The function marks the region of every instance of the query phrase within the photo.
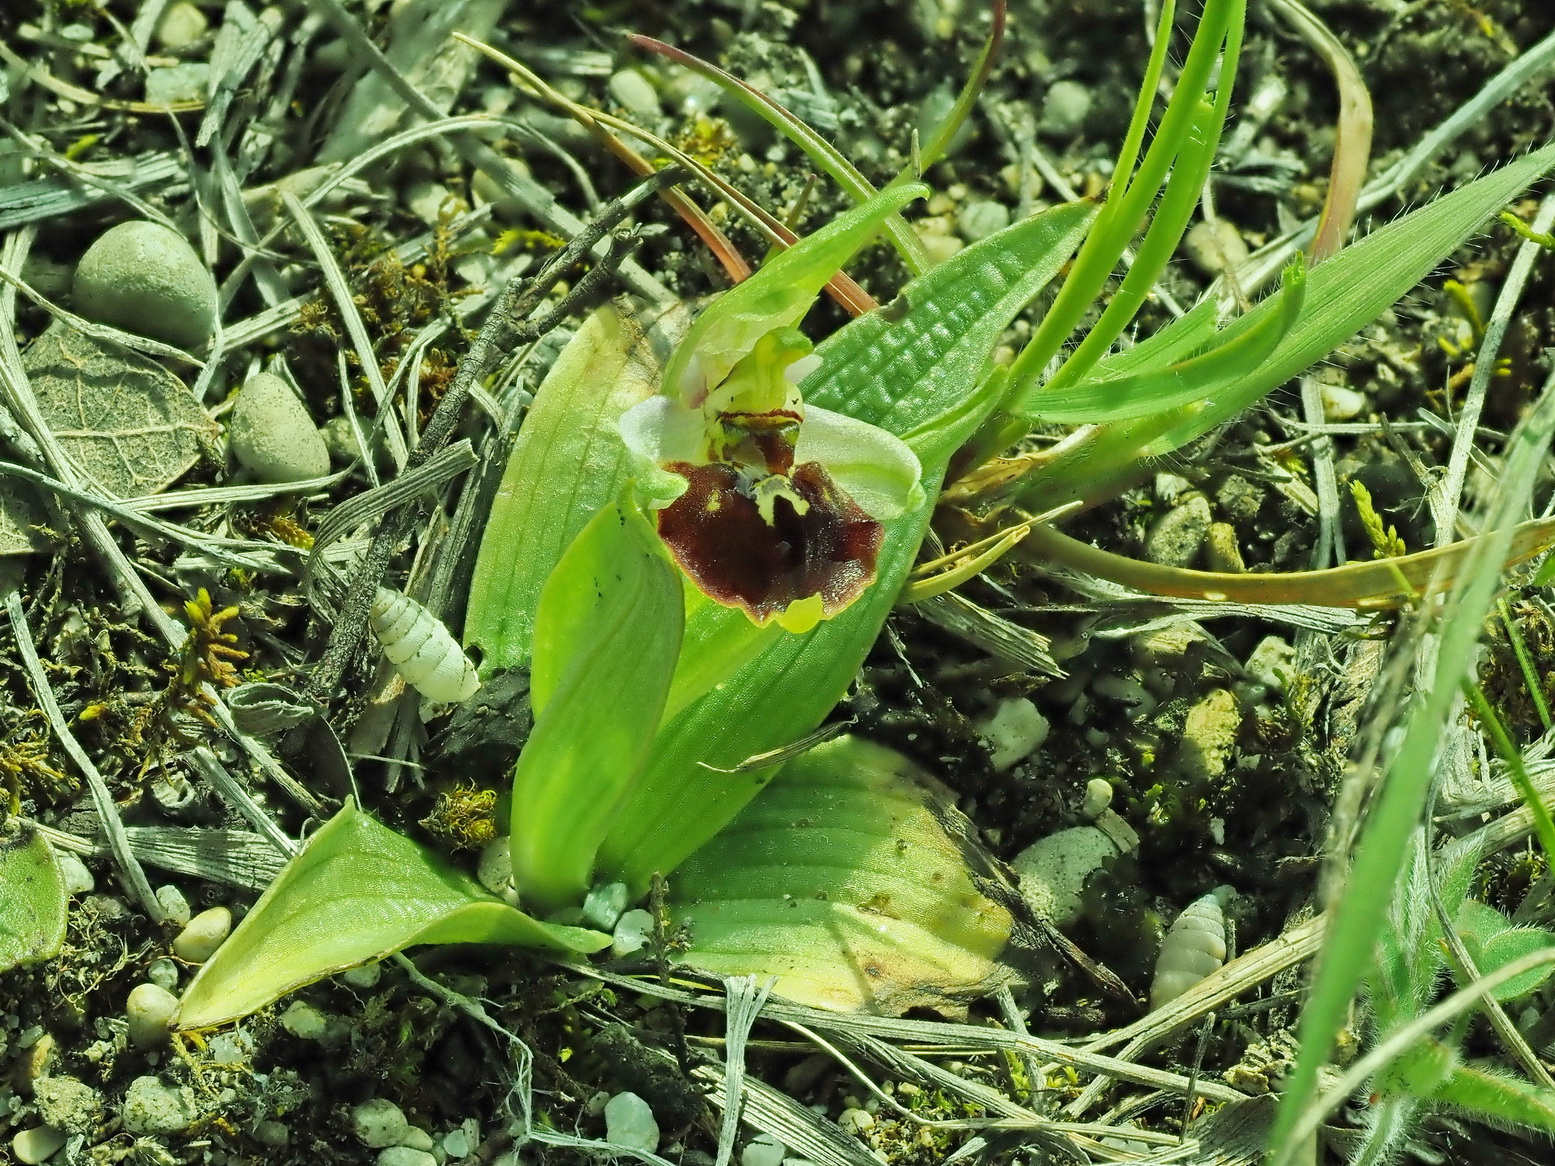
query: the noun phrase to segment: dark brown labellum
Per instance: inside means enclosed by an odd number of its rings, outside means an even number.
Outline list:
[[[874,581],[883,528],[834,483],[819,463],[802,463],[788,476],[755,481],[727,462],[700,466],[677,462],[665,467],[687,479],[688,491],[658,513],[658,532],[676,560],[703,593],[721,603],[742,608],[757,622],[766,623],[795,601],[820,595],[826,617],[848,606]],[[764,488],[777,489],[770,502],[772,522],[765,521],[755,495]]]

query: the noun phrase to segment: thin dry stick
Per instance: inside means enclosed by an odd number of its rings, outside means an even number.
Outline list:
[[[1443,547],[1454,539],[1459,503],[1488,386],[1495,373],[1496,360],[1514,311],[1533,268],[1534,261],[1544,249],[1532,240],[1525,240],[1519,249],[1497,299],[1475,359],[1474,373],[1459,416],[1446,474],[1430,498],[1436,522],[1435,543]],[[1555,194],[1549,194],[1541,203],[1532,228],[1535,232],[1546,233],[1555,225]]]
[[[39,706],[63,748],[86,779],[98,818],[122,877],[146,913],[157,923],[165,922],[166,914],[142,868],[131,850],[125,830],[105,780],[74,736],[58,705],[31,637],[19,592],[13,588],[5,594],[4,606],[11,623],[20,658]]]

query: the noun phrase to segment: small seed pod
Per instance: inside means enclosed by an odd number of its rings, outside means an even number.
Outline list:
[[[1153,1011],[1177,998],[1223,965],[1227,952],[1224,913],[1218,896],[1212,893],[1192,902],[1174,921],[1162,943],[1150,992],[1150,1006]]]
[[[428,700],[443,703],[460,703],[472,695],[481,686],[475,668],[447,628],[422,606],[403,594],[379,587],[370,610],[371,627],[386,656],[404,680]]]

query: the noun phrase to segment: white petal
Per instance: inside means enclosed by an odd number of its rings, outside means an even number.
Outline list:
[[[701,414],[665,396],[655,394],[623,413],[618,423],[619,432],[633,458],[635,475],[644,504],[654,508],[662,508],[683,494],[688,487],[686,479],[661,468],[673,462],[704,463],[706,442]]]
[[[915,453],[898,437],[872,424],[807,404],[795,449],[795,465],[814,461],[822,465],[838,485],[870,516],[884,522],[921,505],[924,496],[920,484],[922,470]]]

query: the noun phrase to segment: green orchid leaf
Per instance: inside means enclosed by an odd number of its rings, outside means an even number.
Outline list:
[[[541,385],[520,430],[487,523],[471,585],[464,635],[467,643],[482,650],[482,672],[528,665],[540,593],[554,565],[594,514],[617,499],[631,472],[630,460],[616,432],[617,421],[627,409],[658,392],[660,364],[650,338],[638,323],[608,304],[591,315],[562,352]],[[684,331],[689,314],[679,308],[654,326],[673,340]]]
[[[970,826],[952,809],[953,798],[900,754],[857,737],[842,737],[817,747],[792,763],[718,835],[683,865],[671,879],[671,917],[690,926],[691,945],[681,958],[690,966],[719,975],[777,975],[776,993],[798,1002],[820,1007],[899,1014],[912,1007],[943,1007],[948,1001],[987,991],[1002,975],[995,962],[1011,936],[1011,913],[984,895],[968,870]]]
[[[930,189],[921,182],[887,188],[767,261],[757,274],[718,296],[697,319],[665,367],[664,392],[676,396],[695,396],[700,389],[718,385],[767,332],[797,326],[829,279],[878,231],[884,221],[910,202],[926,196]]]
[[[679,655],[684,619],[681,581],[647,519],[631,504],[617,504],[599,511],[564,554],[541,593],[535,632],[530,694],[537,720],[515,769],[510,820],[513,879],[522,896],[551,909],[578,904],[590,887],[595,852],[621,800],[636,781],[660,723]]]
[[[1142,416],[1201,400],[1208,400],[1253,376],[1297,323],[1304,299],[1306,272],[1299,260],[1286,271],[1277,311],[1264,313],[1254,325],[1217,338],[1206,351],[1160,368],[1102,379],[1084,379],[1067,388],[1045,390],[1029,405],[1029,416],[1052,421],[1098,423]]]
[[[610,945],[609,935],[539,922],[495,898],[440,856],[390,830],[349,803],[316,833],[287,866],[185,990],[178,1020],[183,1029],[204,1029],[247,1015],[290,991],[334,973],[381,958],[417,943],[487,943],[519,946],[562,954],[589,954]]]
[[[49,959],[58,954],[65,938],[67,897],[55,854],[46,839],[33,829],[14,822],[0,827],[0,973],[21,965]]]
[[[812,731],[844,695],[892,607],[925,533],[933,506],[927,504],[887,522],[874,585],[847,610],[803,635],[784,635],[726,680],[664,725],[638,787],[623,807],[599,853],[599,874],[644,890],[654,872],[668,873],[723,827],[771,779],[774,769],[743,767],[747,759],[788,745]],[[1011,318],[1050,280],[1077,247],[1094,212],[1086,205],[1068,205],[1042,213],[964,250],[906,288],[892,305],[854,321],[817,348],[823,364],[801,385],[806,401],[904,435],[955,415],[963,437],[981,422],[997,397],[982,396],[982,409],[969,415],[961,410],[982,380],[990,351]],[[926,496],[933,498],[956,442],[937,442],[933,461],[920,447]],[[742,620],[740,613],[708,605],[691,619],[686,641],[705,638],[700,622]]]

